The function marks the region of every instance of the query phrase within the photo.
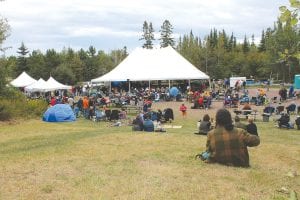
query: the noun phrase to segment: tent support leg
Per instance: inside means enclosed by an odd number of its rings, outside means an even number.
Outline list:
[[[131,88],[130,90],[131,87],[130,82],[130,81],[129,79],[128,82],[128,92],[130,93]]]
[[[169,90],[170,88],[170,79],[169,81]]]
[[[109,83],[109,92],[112,92],[111,81]]]

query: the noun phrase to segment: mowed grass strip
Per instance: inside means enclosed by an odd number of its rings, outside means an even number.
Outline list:
[[[206,164],[194,158],[196,154],[205,150],[206,137],[192,134],[196,131],[196,123],[195,119],[178,120],[171,124],[184,126],[180,129],[167,129],[167,133],[154,133],[132,132],[130,126],[111,127],[105,122],[96,123],[84,120],[79,120],[73,123],[47,123],[37,120],[26,121],[14,125],[0,124],[0,199],[288,199],[291,191],[300,192],[300,147],[300,131],[294,130],[283,130],[275,128],[272,122],[267,123],[257,122],[262,145],[249,149],[251,168],[247,169],[222,166],[217,164]],[[299,176],[290,176],[291,172],[295,173]],[[284,186],[288,191],[281,191]]]

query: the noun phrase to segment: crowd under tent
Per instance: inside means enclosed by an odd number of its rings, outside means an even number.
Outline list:
[[[15,79],[10,82],[11,85],[15,87],[25,87],[30,85],[38,81],[34,79],[30,76],[24,71],[25,72],[23,72]]]
[[[169,81],[169,87],[171,80],[200,80],[205,79],[209,80],[209,76],[204,73],[197,68],[188,61],[175,50],[171,47],[165,47],[167,48],[149,49],[137,48],[126,58],[117,66],[113,70],[102,76],[91,80],[92,83],[102,82],[125,81],[129,82],[132,81],[149,81],[149,87],[150,85],[150,81],[165,80]]]

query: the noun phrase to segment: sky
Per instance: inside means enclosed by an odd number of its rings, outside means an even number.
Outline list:
[[[108,53],[112,50],[122,49],[125,45],[130,53],[134,48],[142,46],[143,42],[139,40],[142,34],[142,26],[144,21],[152,22],[155,32],[156,39],[159,39],[159,31],[164,20],[168,19],[173,27],[173,37],[177,39],[185,34],[189,34],[192,29],[194,36],[198,36],[202,39],[215,27],[218,31],[223,29],[229,34],[234,33],[238,40],[242,41],[245,35],[250,38],[253,33],[258,42],[263,29],[273,26],[280,13],[278,8],[283,5],[289,5],[288,0],[84,0],[5,0],[0,2],[0,16],[6,18],[11,28],[11,34],[1,47],[12,47],[5,52],[5,56],[16,55],[17,50],[23,41],[30,52],[33,50],[40,50],[44,52],[48,49],[53,49],[60,51],[64,48],[70,47],[76,50],[82,48],[86,51],[91,44],[98,50],[103,50]],[[155,40],[154,44],[159,44],[159,40]]]

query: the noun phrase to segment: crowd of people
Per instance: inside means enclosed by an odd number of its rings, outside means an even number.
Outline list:
[[[49,100],[49,104],[52,106],[59,103],[67,103],[73,108],[77,117],[83,117],[87,119],[93,119],[116,120],[119,127],[118,119],[127,119],[127,112],[124,106],[129,105],[140,107],[140,111],[130,123],[133,131],[139,131],[152,132],[156,131],[165,132],[165,129],[160,125],[164,122],[174,120],[173,110],[169,108],[162,110],[152,110],[152,104],[161,101],[183,101],[178,109],[183,119],[187,118],[189,108],[187,106],[184,101],[191,103],[193,105],[191,109],[203,108],[206,109],[210,108],[214,99],[219,99],[223,93],[224,99],[224,108],[218,110],[215,119],[206,113],[198,123],[198,130],[196,134],[207,136],[206,151],[200,155],[201,159],[209,163],[217,162],[225,165],[246,167],[250,166],[247,147],[258,146],[260,141],[258,130],[253,118],[250,114],[252,109],[251,105],[260,106],[264,105],[266,110],[271,113],[276,112],[281,116],[277,119],[279,128],[293,128],[289,114],[297,109],[297,105],[294,103],[282,109],[274,108],[270,105],[277,99],[271,99],[267,97],[267,91],[263,88],[258,88],[255,96],[250,97],[247,90],[245,81],[238,82],[234,88],[229,87],[228,80],[225,80],[221,88],[218,83],[213,83],[214,87],[209,90],[203,86],[198,90],[187,87],[185,92],[179,91],[177,95],[172,95],[169,87],[159,87],[151,89],[147,88],[133,88],[132,93],[114,91],[104,96],[96,93],[89,96],[87,90],[79,90],[79,94],[88,94],[77,98],[74,95],[58,97],[53,96]],[[284,87],[280,87],[278,94],[280,98],[278,102],[279,106],[289,98],[295,97],[295,92],[292,86],[288,91]],[[232,119],[229,109],[235,107],[240,107],[237,105],[243,105],[239,111],[246,116],[247,124],[240,121],[239,113]],[[300,116],[294,122],[300,130]],[[111,110],[112,105],[117,110]],[[286,108],[287,112],[283,112]]]

